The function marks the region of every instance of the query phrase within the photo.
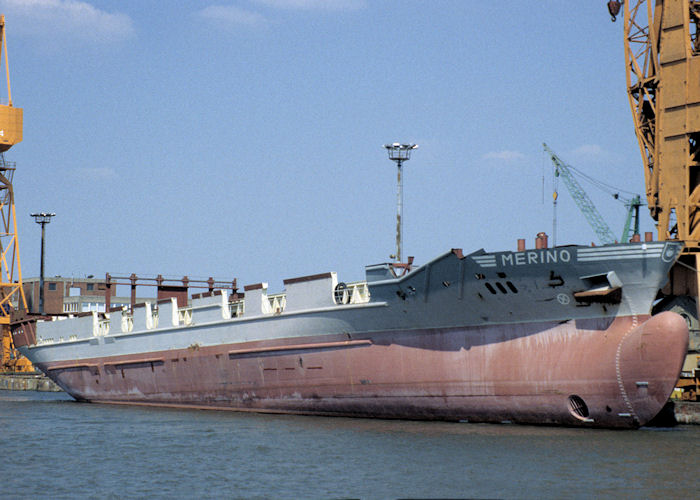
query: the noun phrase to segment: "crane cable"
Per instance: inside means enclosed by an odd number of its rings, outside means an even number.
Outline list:
[[[618,199],[625,203],[631,201],[631,198],[627,198],[620,195],[620,193],[624,193],[633,197],[637,195],[637,193],[618,188],[612,185],[599,180],[583,172],[575,167],[568,165],[569,169],[577,174],[577,176],[586,180],[594,186],[603,191],[611,195],[613,198]]]

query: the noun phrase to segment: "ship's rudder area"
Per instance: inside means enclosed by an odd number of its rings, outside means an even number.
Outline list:
[[[85,372],[95,373],[97,365],[93,364],[78,364],[74,363],[70,364],[63,364],[61,369],[51,368],[52,364],[42,363],[35,363],[35,367],[43,373],[65,392],[78,401],[87,402],[88,400],[82,396],[80,389],[83,385],[75,385],[74,382],[77,378],[82,378]]]

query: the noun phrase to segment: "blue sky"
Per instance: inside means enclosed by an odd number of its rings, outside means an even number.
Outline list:
[[[130,273],[239,279],[240,284],[269,281],[271,290],[280,290],[284,278],[335,270],[343,282],[363,279],[364,265],[386,261],[394,251],[396,198],[395,167],[381,145],[394,141],[419,143],[404,175],[404,252],[422,263],[454,247],[513,251],[520,236],[531,246],[538,231],[552,232],[552,168],[540,145],[545,141],[566,161],[594,177],[633,192],[644,193],[642,166],[625,90],[622,22],[611,23],[604,2],[485,2],[469,1],[273,0],[138,2],[134,1],[0,0],[0,10],[6,17],[13,102],[24,109],[24,141],[5,154],[7,160],[16,161],[15,189],[24,277],[39,275],[40,230],[28,213],[46,210],[58,214],[47,228],[46,275],[76,276]],[[557,242],[587,244],[598,239],[561,185]],[[622,203],[584,183],[585,188],[616,233],[621,233],[626,213]],[[642,230],[653,230],[652,222],[644,209]]]

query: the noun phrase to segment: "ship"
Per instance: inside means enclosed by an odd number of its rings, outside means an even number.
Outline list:
[[[221,289],[186,297],[169,297],[154,303],[58,317],[26,318],[14,322],[13,340],[23,355],[76,400],[86,402],[330,416],[532,424],[635,429],[651,421],[666,403],[677,381],[688,346],[688,325],[683,317],[670,310],[651,315],[684,244],[677,241],[649,241],[597,246],[550,246],[538,236],[536,248],[491,252],[480,249],[467,254],[457,247],[421,265],[385,263],[366,266],[364,281],[344,283],[334,271],[285,280],[283,293],[269,294],[267,283],[247,285],[242,293]]]

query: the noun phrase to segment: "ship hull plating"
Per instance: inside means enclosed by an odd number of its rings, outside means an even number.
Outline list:
[[[64,362],[43,364],[39,367],[78,400],[97,402],[139,404],[362,417],[529,423],[633,428],[642,425],[658,414],[674,387],[687,346],[687,328],[684,320],[672,312],[652,317],[642,316],[580,320],[559,324],[550,323],[382,332],[366,335],[334,335],[253,342],[153,352],[146,354],[82,360],[79,365]]]
[[[681,316],[669,312],[649,316],[683,244],[676,242],[647,242],[594,247],[572,246],[514,252],[448,252],[398,277],[390,263],[366,266],[366,282],[339,283],[334,272],[285,280],[285,294],[267,295],[267,284],[247,285],[243,299],[216,292],[192,298],[185,306],[172,297],[151,305],[78,315],[69,319],[49,318],[13,328],[14,341],[23,354],[76,399],[86,401],[385,418],[460,420],[633,428],[647,423],[664,406],[677,380],[688,343],[688,326]]]

